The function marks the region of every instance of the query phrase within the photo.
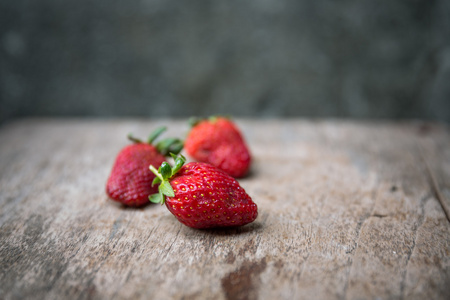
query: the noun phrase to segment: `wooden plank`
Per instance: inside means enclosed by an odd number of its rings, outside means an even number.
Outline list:
[[[450,190],[450,137],[448,128],[439,124],[285,120],[238,120],[252,150],[254,159],[251,175],[239,181],[260,208],[256,222],[240,228],[205,230],[194,230],[178,223],[163,206],[149,205],[140,209],[126,209],[108,200],[104,192],[104,185],[116,154],[127,142],[124,137],[131,131],[137,136],[145,136],[156,126],[172,123],[168,135],[185,135],[187,128],[185,120],[46,120],[28,119],[0,127],[0,140],[9,142],[0,144],[0,293],[3,299],[41,298],[52,299],[141,299],[361,299],[373,298],[386,299],[448,299],[450,295],[450,224],[442,208],[448,205]]]
[[[428,175],[427,179],[431,188],[430,197],[424,204],[422,221],[417,230],[417,237],[415,241],[415,248],[410,257],[405,276],[405,285],[409,288],[405,290],[405,298],[411,299],[438,298],[448,298],[450,254],[448,250],[450,246],[449,232],[450,184],[450,162],[448,158],[450,154],[450,140],[434,138],[441,133],[442,128],[423,125],[418,127],[419,136],[418,140],[419,150]],[[429,285],[433,287],[430,292]]]

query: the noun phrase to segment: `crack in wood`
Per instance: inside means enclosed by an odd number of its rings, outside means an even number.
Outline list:
[[[441,207],[442,208],[448,222],[450,223],[450,208],[448,207],[447,207],[445,199],[440,190],[438,182],[432,170],[428,161],[425,156],[424,151],[422,146],[421,146],[418,141],[416,144],[418,149],[419,149],[419,153],[425,165],[425,168],[427,172],[430,181],[430,185],[433,192]]]
[[[172,247],[177,239],[178,239],[178,237],[183,225],[181,224],[177,225],[179,226],[179,230],[177,231],[176,235],[171,244],[167,250],[165,255],[163,259],[162,260],[162,261],[166,261],[165,260],[168,256],[172,248]],[[158,270],[160,268],[159,266]]]
[[[308,252],[306,257],[303,263],[302,264],[301,268],[298,278],[299,282],[300,281],[304,272],[305,268],[305,267],[310,256],[310,253],[312,252]]]
[[[112,240],[119,229],[121,225],[123,217],[123,211],[119,216],[114,222],[112,226],[111,231],[109,238],[109,240]]]
[[[427,195],[421,199],[420,204],[421,213],[419,216],[418,223],[417,221],[416,226],[413,227],[414,234],[413,243],[411,248],[407,256],[407,257],[404,269],[402,276],[402,280],[400,284],[400,291],[401,299],[405,299],[405,283],[407,272],[408,267],[410,260],[411,257],[415,249],[418,229],[423,225],[425,217],[425,205],[429,197],[429,195]]]
[[[93,271],[88,274],[86,274],[89,278],[84,286],[87,287],[83,290],[80,290],[78,299],[83,299],[86,297],[86,293],[92,297],[96,292],[96,287],[94,283],[93,283],[99,271],[105,264],[108,258],[112,255],[113,251],[118,244],[120,239],[125,235],[126,230],[122,230],[122,232],[118,235],[113,234],[113,241],[112,246],[108,243],[110,245],[99,259],[96,267]],[[122,224],[122,217],[123,213],[121,213],[118,219],[114,222],[113,227],[114,227],[117,220],[120,220],[120,224]],[[134,218],[134,216],[132,216],[127,223],[125,227],[128,227]],[[116,289],[116,292],[120,289]],[[111,239],[108,240],[111,241]]]
[[[372,191],[372,195],[371,197],[373,200],[372,206],[368,212],[362,216],[356,227],[357,231],[355,239],[355,243],[353,248],[350,252],[351,256],[348,258],[349,262],[347,277],[344,285],[343,292],[343,299],[347,299],[347,294],[350,278],[350,276],[353,264],[353,258],[355,254],[358,247],[360,236],[360,235],[363,225],[367,219],[373,215],[374,215],[373,212],[375,208],[378,196],[379,187],[378,186]]]
[[[384,218],[389,216],[386,214],[381,214],[375,213],[373,214],[369,217]]]
[[[307,264],[311,253],[312,244],[312,240],[308,238],[307,243],[307,248],[306,246],[307,253],[306,257],[303,263],[302,264],[301,269],[299,273],[298,279],[300,280],[301,279]],[[317,202],[318,206],[322,206],[325,200],[325,196],[323,195],[322,194]],[[321,210],[319,210],[318,215],[315,219],[315,220],[317,223],[321,216]]]

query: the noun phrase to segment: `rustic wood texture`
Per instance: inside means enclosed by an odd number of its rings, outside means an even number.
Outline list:
[[[179,223],[164,206],[150,205],[140,209],[124,208],[109,200],[103,189],[117,152],[127,143],[125,136],[129,133],[144,137],[157,126],[172,123],[168,135],[184,135],[187,131],[186,120],[62,120],[26,119],[0,127],[0,299],[309,299],[450,299],[450,221],[445,213],[450,207],[450,133],[447,127],[440,124],[289,120],[237,120],[253,153],[254,162],[250,176],[239,181],[258,205],[259,215],[255,222],[240,228],[205,230],[194,230]]]

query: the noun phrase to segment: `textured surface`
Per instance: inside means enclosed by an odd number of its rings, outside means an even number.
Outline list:
[[[450,121],[450,4],[449,0],[352,0],[330,1],[302,0],[259,0],[241,1],[193,0],[186,2],[171,0],[112,1],[108,0],[1,0],[0,8],[0,122],[14,117],[51,115],[150,116],[188,117],[192,115],[226,114],[242,116],[350,116],[362,118],[417,118]]]
[[[241,180],[241,184],[258,205],[259,215],[254,223],[235,229],[199,231],[181,225],[163,206],[151,205],[141,209],[126,209],[107,199],[104,186],[117,151],[127,143],[125,136],[130,132],[142,137],[158,126],[167,124],[169,120],[123,120],[119,121],[71,120],[24,120],[0,127],[0,299],[38,298],[43,299],[360,299],[450,299],[450,223],[444,212],[450,205],[450,136],[448,128],[434,124],[413,123],[391,124],[381,123],[295,120],[277,121],[237,120],[255,157],[251,175]],[[182,120],[171,125],[170,136],[187,131],[186,121]]]

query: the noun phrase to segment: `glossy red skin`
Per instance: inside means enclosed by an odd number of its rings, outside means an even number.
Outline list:
[[[253,222],[258,215],[257,206],[250,197],[234,178],[230,176],[221,170],[207,163],[201,163],[193,162],[185,165],[180,170],[170,181],[170,183],[175,193],[175,197],[166,197],[166,205],[170,212],[182,223],[190,227],[200,229],[218,227],[241,226]]]
[[[215,121],[207,120],[202,121],[193,127],[185,141],[184,150],[194,159],[200,162],[207,162],[219,168],[235,178],[239,178],[245,176],[248,172],[251,162],[251,157],[250,152],[239,130],[233,122],[225,118],[217,118]]]
[[[116,159],[109,178],[106,185],[106,192],[111,199],[119,202],[127,206],[139,207],[149,203],[148,196],[158,192],[157,186],[152,187],[151,184],[155,176],[149,169],[150,164],[158,168],[166,158],[159,153],[153,145],[142,143],[135,143],[127,146],[121,150]]]

